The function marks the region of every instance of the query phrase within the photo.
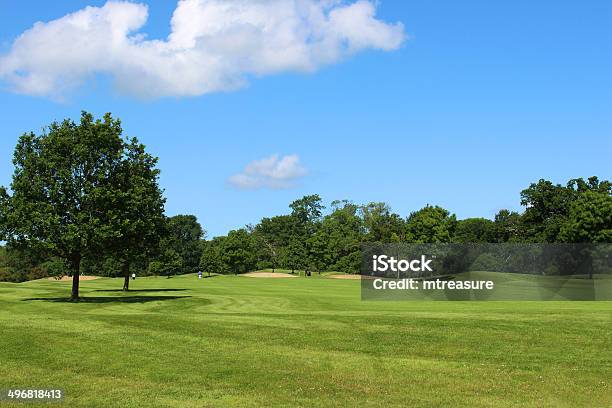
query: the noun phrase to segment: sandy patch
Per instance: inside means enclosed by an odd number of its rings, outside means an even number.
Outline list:
[[[280,273],[262,272],[250,272],[252,273],[247,273],[240,275],[243,276],[257,278],[296,278],[299,276],[286,273]]]
[[[97,276],[81,275],[79,278],[80,281],[93,280],[100,278]],[[72,281],[72,277],[70,276],[64,276],[60,279],[56,279],[55,277],[51,277],[47,278],[48,280],[59,281]]]
[[[334,274],[336,275],[331,275],[327,276],[327,278],[340,279],[355,280],[359,280],[363,278],[366,279],[374,279],[374,277],[368,276],[364,276],[357,274]]]

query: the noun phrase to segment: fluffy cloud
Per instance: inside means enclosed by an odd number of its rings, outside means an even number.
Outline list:
[[[8,53],[0,57],[0,78],[8,84],[14,92],[44,96],[59,97],[97,74],[110,75],[119,91],[141,97],[194,96],[212,92],[233,90],[245,85],[249,76],[267,75],[285,71],[311,72],[322,66],[337,62],[350,55],[365,49],[395,50],[406,40],[402,23],[388,24],[376,18],[374,1],[365,0],[349,3],[337,0],[179,0],[171,20],[171,31],[167,39],[151,40],[139,31],[148,19],[147,5],[109,0],[103,7],[89,7],[49,22],[39,22],[16,38]]]
[[[296,181],[307,174],[307,170],[300,164],[300,158],[296,155],[288,155],[280,157],[276,154],[269,157],[249,163],[241,173],[234,175],[229,178],[229,182],[234,186],[241,189],[247,189],[268,188],[279,189],[290,188],[294,186]]]

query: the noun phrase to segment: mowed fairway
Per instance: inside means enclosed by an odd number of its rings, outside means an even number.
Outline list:
[[[612,407],[612,302],[443,302],[423,301],[401,302],[361,302],[359,281],[320,278],[276,279],[220,276],[199,280],[191,275],[173,278],[140,278],[131,283],[134,290],[125,296],[120,290],[122,283],[120,279],[103,279],[81,282],[82,294],[88,301],[75,304],[62,301],[69,295],[70,283],[43,280],[19,284],[0,283],[0,388],[64,388],[68,407],[161,407],[286,406],[519,407]]]

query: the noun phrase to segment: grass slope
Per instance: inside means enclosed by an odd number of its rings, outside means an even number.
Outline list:
[[[612,407],[612,302],[361,302],[359,282],[330,279],[255,279],[243,277],[220,276],[199,280],[192,275],[173,278],[140,278],[131,284],[135,290],[123,296],[119,278],[82,282],[82,293],[88,301],[76,304],[64,302],[71,283],[43,280],[18,284],[0,283],[0,388],[65,388],[67,407],[156,407],[285,406],[538,407]]]

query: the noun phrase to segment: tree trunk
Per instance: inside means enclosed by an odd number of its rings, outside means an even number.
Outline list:
[[[127,261],[125,261],[122,266],[124,277],[123,291],[129,291],[129,284],[130,278],[129,274],[130,270],[130,263]]]
[[[71,261],[72,277],[72,283],[71,300],[76,302],[79,298],[79,289],[80,267],[80,257],[74,259]]]

